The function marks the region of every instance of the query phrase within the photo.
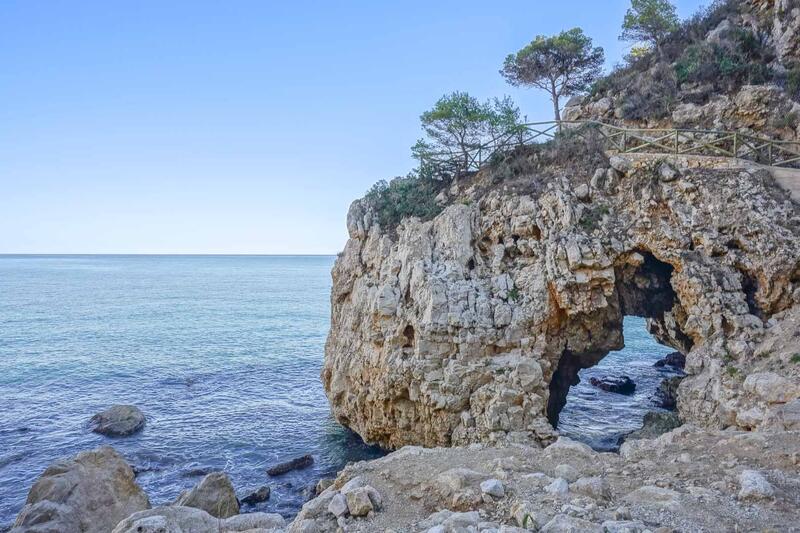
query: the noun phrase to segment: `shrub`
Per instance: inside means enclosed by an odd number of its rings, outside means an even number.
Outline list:
[[[444,182],[424,177],[412,175],[406,177],[399,177],[387,182],[383,180],[376,183],[367,193],[365,198],[374,211],[382,228],[386,230],[395,228],[404,218],[414,216],[424,220],[431,219],[441,212],[441,208],[435,201],[435,197],[444,187]]]
[[[623,118],[630,120],[639,120],[661,118],[669,114],[677,98],[677,83],[675,74],[672,69],[661,64],[652,69],[648,75],[637,76],[622,94],[622,103],[620,108]]]
[[[717,89],[732,90],[744,84],[762,84],[771,80],[774,76],[767,65],[774,57],[767,43],[766,36],[747,30],[737,28],[732,30],[728,40],[721,44],[701,42],[687,46],[675,64],[675,72],[678,83],[710,83]]]

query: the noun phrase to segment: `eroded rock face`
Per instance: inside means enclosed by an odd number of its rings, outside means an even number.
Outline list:
[[[150,508],[148,497],[135,482],[133,471],[121,455],[110,447],[104,446],[91,451],[82,452],[73,458],[55,463],[48,467],[31,488],[26,502],[11,531],[17,533],[56,532],[78,531],[88,533],[106,533],[114,528],[120,521],[133,513]]]
[[[471,202],[452,204],[429,223],[407,218],[394,232],[382,231],[364,201],[354,202],[348,215],[349,240],[333,269],[332,320],[322,377],[335,417],[367,440],[391,448],[413,443],[427,446],[527,440],[547,444],[555,439],[554,423],[579,370],[597,363],[608,351],[622,348],[622,320],[625,315],[645,316],[655,337],[687,355],[686,374],[679,390],[679,412],[685,421],[716,427],[736,424],[736,414],[757,402],[742,390],[742,380],[755,350],[775,320],[800,301],[800,210],[764,171],[690,168],[673,161],[674,176],[664,179],[662,158],[613,157],[609,167],[588,175],[549,180],[530,195],[497,189],[472,193]],[[483,190],[475,185],[455,187],[457,196]],[[578,183],[587,185],[589,195],[576,193]],[[773,357],[765,356],[763,365],[770,367]]]

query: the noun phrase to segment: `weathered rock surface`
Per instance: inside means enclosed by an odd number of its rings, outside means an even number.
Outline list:
[[[553,425],[579,370],[597,363],[608,351],[622,348],[622,317],[630,314],[647,317],[650,330],[659,340],[686,354],[686,377],[678,388],[678,409],[683,420],[710,427],[747,426],[737,422],[737,414],[753,408],[776,409],[772,399],[790,402],[800,381],[799,366],[785,363],[787,346],[753,357],[760,346],[796,316],[800,297],[800,210],[763,170],[693,167],[691,160],[671,160],[681,177],[666,183],[658,176],[664,157],[616,156],[594,174],[614,174],[614,180],[592,189],[591,203],[576,197],[574,184],[589,181],[591,175],[541,179],[534,172],[526,176],[531,194],[492,188],[491,168],[454,188],[472,191],[472,203],[451,205],[430,222],[407,218],[395,231],[382,231],[367,203],[355,201],[347,218],[350,238],[333,269],[332,320],[322,377],[335,417],[370,442],[393,448],[408,444],[439,446],[486,442],[554,441]],[[780,398],[764,398],[755,382],[745,390],[741,380],[754,370],[779,374],[792,384]]]
[[[228,518],[239,513],[239,504],[231,481],[227,474],[220,472],[214,472],[207,475],[192,489],[182,492],[175,501],[173,505],[202,509],[212,516],[218,518]]]
[[[57,462],[48,467],[30,489],[26,503],[16,520],[11,531],[15,533],[40,533],[63,532],[108,533],[121,520],[133,513],[150,508],[148,497],[135,482],[133,471],[124,458],[111,447],[103,446],[93,450],[80,453],[75,457]]]
[[[113,405],[113,406],[93,416],[90,420],[91,431],[108,436],[115,437],[121,437],[128,436],[141,430],[145,425],[145,416],[136,406],[130,405]]]
[[[286,526],[284,519],[279,514],[263,513],[251,513],[239,515],[224,519],[217,518],[198,508],[181,506],[163,506],[133,514],[122,521],[114,528],[112,533],[231,533],[235,532],[264,533],[280,533],[284,531]]]
[[[767,526],[776,531],[798,531],[797,506],[800,502],[800,479],[796,471],[800,455],[800,433],[781,432],[767,434],[739,431],[710,431],[682,427],[652,440],[638,440],[625,457],[614,453],[598,453],[564,437],[544,450],[519,444],[503,447],[477,446],[427,449],[409,445],[379,460],[352,464],[342,471],[333,486],[349,491],[356,487],[372,487],[382,495],[382,511],[358,518],[350,516],[338,524],[329,508],[339,493],[333,487],[306,505],[289,531],[335,531],[338,526],[349,532],[401,531],[427,533],[472,531],[486,533],[528,531],[608,531],[612,532],[677,531],[761,531]],[[563,492],[543,490],[570,469],[579,475]],[[485,489],[502,483],[503,497],[488,496]],[[684,462],[691,455],[691,465]]]
[[[656,391],[653,400],[656,406],[669,410],[673,410],[677,407],[678,388],[683,376],[673,376],[668,378],[663,379]]]

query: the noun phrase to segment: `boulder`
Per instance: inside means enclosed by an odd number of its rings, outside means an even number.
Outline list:
[[[128,436],[141,430],[145,424],[145,416],[136,406],[130,405],[114,405],[109,408],[93,416],[90,420],[90,427],[93,432],[112,437],[121,437]]]
[[[348,491],[345,495],[347,507],[351,515],[356,516],[365,516],[374,509],[374,505],[370,497],[369,491],[367,487],[361,487]]]
[[[221,518],[228,518],[239,513],[239,503],[236,497],[235,491],[228,475],[222,472],[214,472],[206,476],[192,489],[182,492],[173,504],[177,506],[192,507],[202,509],[214,517]]]
[[[293,470],[306,468],[312,465],[314,461],[313,457],[309,454],[307,454],[275,465],[267,469],[267,474],[271,476],[276,476],[281,475]]]
[[[631,395],[635,392],[636,384],[627,376],[624,375],[619,377],[605,377],[601,379],[595,378],[590,378],[589,382],[593,386],[602,390],[609,392],[626,395]]]
[[[135,513],[123,520],[114,528],[112,533],[228,533],[241,532],[278,533],[283,531],[286,525],[285,521],[279,514],[265,513],[250,513],[242,515],[238,515],[225,519],[219,519],[198,508],[181,506],[165,506]]]
[[[242,499],[242,503],[249,505],[254,505],[266,501],[270,498],[271,490],[270,486],[263,486]]]
[[[135,482],[133,471],[124,458],[111,447],[103,446],[94,450],[82,452],[73,458],[56,462],[47,468],[30,489],[25,505],[17,518],[11,531],[15,533],[63,532],[78,531],[85,533],[107,533],[121,520],[133,513],[150,508],[148,497]]]

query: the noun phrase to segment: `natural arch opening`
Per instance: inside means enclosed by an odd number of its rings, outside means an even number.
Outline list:
[[[654,366],[657,361],[677,350],[678,354],[671,359],[679,359],[691,349],[691,339],[680,330],[684,313],[671,282],[673,267],[646,251],[638,250],[624,256],[615,270],[617,302],[606,310],[605,327],[615,329],[624,340],[623,349],[610,352],[606,346],[590,346],[579,351],[565,350],[551,379],[547,415],[552,425],[563,433],[578,438],[599,449],[613,449],[618,445],[619,435],[641,426],[641,420],[647,410],[658,410],[657,390],[663,380],[683,373],[671,365]],[[573,326],[581,327],[579,318]]]

